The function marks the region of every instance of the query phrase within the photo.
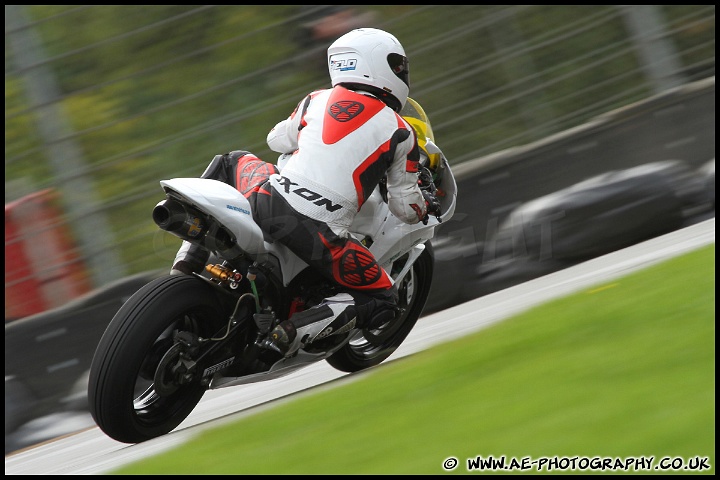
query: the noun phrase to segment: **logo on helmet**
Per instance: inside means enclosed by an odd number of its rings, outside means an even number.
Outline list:
[[[348,71],[355,70],[357,65],[357,59],[343,59],[339,60],[330,60],[330,70],[344,71]]]

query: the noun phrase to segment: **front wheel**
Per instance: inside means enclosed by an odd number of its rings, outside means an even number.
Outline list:
[[[97,425],[110,437],[123,443],[139,443],[170,432],[186,418],[202,398],[207,387],[201,383],[199,377],[186,376],[181,382],[173,370],[180,364],[178,345],[173,339],[178,334],[209,337],[227,317],[223,310],[223,301],[214,288],[195,276],[164,276],[152,281],[136,292],[117,312],[99,342],[90,369],[88,389],[89,409]]]
[[[396,350],[408,335],[421,315],[429,294],[432,281],[434,262],[434,256],[431,244],[428,240],[425,244],[425,249],[415,262],[398,286],[399,306],[402,312],[394,319],[376,329],[362,331],[362,335],[352,340],[325,360],[339,371],[354,372],[380,364]]]

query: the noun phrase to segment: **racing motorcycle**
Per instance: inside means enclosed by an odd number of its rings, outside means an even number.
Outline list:
[[[431,241],[439,225],[453,216],[456,202],[456,182],[445,157],[435,144],[432,128],[423,108],[411,98],[401,113],[415,129],[423,155],[418,180],[421,189],[428,190],[440,201],[441,213],[415,225],[404,224],[389,211],[383,181],[360,209],[350,232],[366,246],[398,286],[399,306],[394,319],[372,329],[356,329],[316,339],[288,357],[263,346],[270,331],[280,322],[339,293],[338,286],[319,276],[282,244],[266,242],[258,225],[252,219],[250,202],[232,186],[215,180],[196,178],[177,178],[159,182],[166,196],[151,212],[157,227],[189,242],[202,246],[212,253],[203,273],[191,275],[167,275],[154,279],[131,296],[113,317],[96,348],[89,375],[88,396],[90,411],[96,423],[109,437],[124,443],[139,443],[171,432],[189,415],[208,390],[276,379],[323,360],[342,372],[354,372],[380,364],[401,345],[421,315],[431,288],[434,260]]]

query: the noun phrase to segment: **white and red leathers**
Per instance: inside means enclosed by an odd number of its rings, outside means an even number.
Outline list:
[[[295,210],[307,216],[327,223],[338,236],[345,236],[357,212],[384,176],[387,174],[388,201],[391,212],[406,223],[413,224],[422,220],[426,213],[425,201],[419,188],[417,175],[419,155],[414,131],[404,119],[380,100],[368,94],[351,91],[341,86],[314,92],[303,100],[289,118],[277,124],[267,137],[267,142],[271,149],[282,154],[291,154],[278,175],[271,177],[271,184]]]
[[[419,150],[413,129],[403,118],[376,97],[338,85],[330,89],[313,92],[301,101],[290,117],[276,125],[267,138],[268,146],[283,155],[279,174],[271,175],[269,181],[257,192],[253,213],[255,220],[268,236],[284,244],[312,267],[347,289],[355,302],[345,302],[340,298],[327,299],[328,303],[296,314],[290,319],[281,323],[270,332],[269,344],[285,354],[291,354],[301,346],[301,342],[341,332],[356,324],[361,328],[373,328],[393,319],[397,303],[397,290],[388,274],[377,263],[372,253],[347,232],[360,208],[383,178],[387,178],[388,203],[392,213],[407,223],[415,224],[426,216],[426,203],[418,184]]]

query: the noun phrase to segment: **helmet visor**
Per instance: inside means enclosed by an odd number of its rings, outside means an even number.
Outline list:
[[[390,53],[387,58],[388,63],[391,69],[396,76],[402,80],[405,84],[409,86],[409,69],[408,60],[405,56],[395,53]]]

